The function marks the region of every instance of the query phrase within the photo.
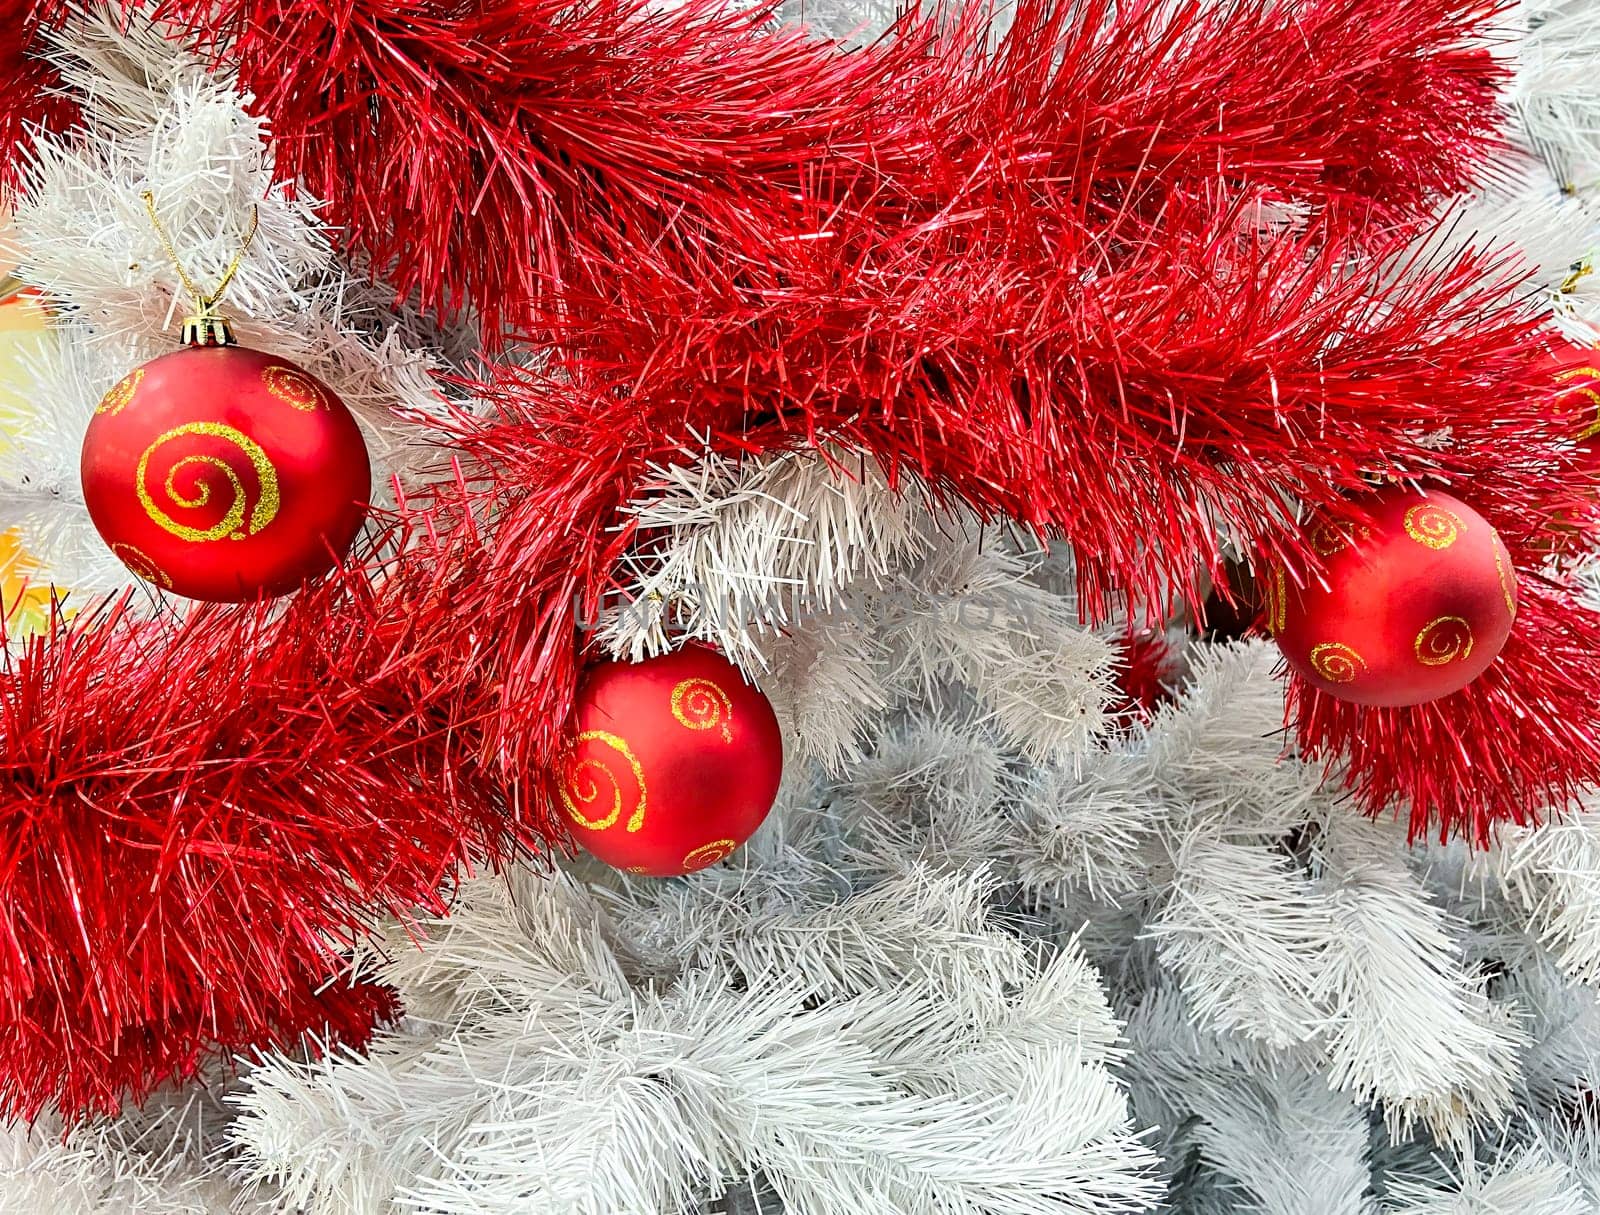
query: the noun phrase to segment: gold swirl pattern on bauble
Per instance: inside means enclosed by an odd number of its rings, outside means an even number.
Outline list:
[[[274,521],[281,504],[277,472],[262,447],[239,430],[218,422],[192,422],[170,429],[158,437],[142,454],[134,474],[138,499],[150,519],[167,532],[185,540],[200,543],[228,538],[239,540],[258,534]],[[257,492],[253,503],[236,462],[218,455],[189,450],[192,435],[221,440],[235,449],[237,461],[247,465],[253,474]],[[213,506],[213,489],[225,483],[228,497],[221,518],[209,526],[197,527],[173,517],[168,508],[194,512]],[[161,484],[165,499],[158,502],[148,483],[151,464],[159,456],[173,459]],[[181,474],[194,474],[193,488],[186,491],[177,483]]]
[[[628,807],[629,815],[625,829],[629,832],[639,832],[645,821],[647,789],[641,764],[625,740],[605,730],[586,730],[578,735],[577,744],[597,743],[605,749],[600,753],[572,754],[560,790],[560,796],[571,818],[580,826],[593,831],[607,830],[621,818],[624,808],[624,778],[619,769],[619,762],[632,779],[638,795]],[[602,805],[608,792],[611,800],[609,810],[595,818],[594,811]]]

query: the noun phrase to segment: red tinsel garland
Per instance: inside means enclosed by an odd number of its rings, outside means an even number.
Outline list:
[[[0,0],[0,202],[20,183],[19,169],[37,131],[56,132],[67,128],[77,115],[77,106],[60,92],[61,82],[53,66],[41,57],[45,31],[59,25],[68,13],[66,0]]]
[[[998,49],[986,51],[987,17],[979,5],[954,23],[912,12],[881,43],[850,55],[800,32],[766,33],[770,7],[735,13],[705,0],[662,13],[646,0],[495,0],[469,6],[425,0],[166,0],[157,9],[235,67],[274,127],[279,170],[329,201],[329,219],[407,294],[444,307],[472,302],[490,322],[537,330],[591,292],[601,308],[635,261],[704,270],[712,252],[761,265],[776,252],[772,210],[788,211],[800,228],[789,239],[821,239],[815,218],[860,217],[887,251],[896,232],[962,219],[961,197],[996,190],[1032,212],[1042,199],[1096,226],[1194,192],[1246,184],[1312,206],[1341,206],[1395,221],[1417,218],[1436,195],[1462,187],[1495,128],[1492,101],[1498,70],[1469,40],[1498,6],[1491,0],[1437,0],[1376,8],[1363,0],[1253,0],[1221,7],[1198,0],[1020,4]]]
[[[140,1093],[220,1046],[244,1047],[328,1024],[345,1034],[388,1003],[361,989],[333,996],[321,1013],[311,995],[343,967],[342,954],[381,911],[444,910],[444,890],[460,865],[503,856],[529,830],[551,827],[511,812],[512,781],[483,773],[458,754],[452,736],[470,696],[409,659],[412,628],[352,574],[305,593],[280,617],[265,609],[195,610],[177,625],[135,617],[120,603],[34,639],[0,671],[0,787],[5,793],[4,865],[0,872],[0,1099],[7,1110],[32,1117],[49,1098],[69,1114],[113,1110],[126,1092]]]

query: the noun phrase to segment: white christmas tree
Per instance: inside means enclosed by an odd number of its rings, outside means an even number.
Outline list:
[[[365,1051],[275,1052],[221,1061],[204,1082],[67,1130],[51,1118],[4,1133],[0,1211],[352,1215],[571,1212],[575,1215],[1267,1212],[1273,1215],[1573,1215],[1600,1210],[1600,807],[1501,832],[1488,849],[1408,840],[1403,822],[1359,815],[1323,770],[1292,755],[1271,642],[1207,638],[1175,607],[1161,636],[1171,697],[1144,715],[1121,704],[1129,623],[1081,624],[1072,557],[839,448],[736,460],[709,448],[657,469],[628,512],[661,541],[626,558],[627,600],[659,611],[610,610],[592,628],[610,653],[637,660],[684,636],[713,642],[762,685],[780,714],[787,758],[779,802],[757,837],[725,862],[680,880],[633,878],[584,859],[476,876],[454,889],[450,916],[388,926],[355,949],[354,971],[398,990],[406,1013]],[[234,83],[141,19],[95,10],[64,25],[50,52],[85,111],[76,137],[39,142],[15,214],[27,279],[65,307],[19,363],[20,391],[0,458],[0,500],[45,579],[89,603],[139,585],[96,536],[77,481],[78,445],[105,387],[161,349],[184,292],[138,200],[147,188],[191,265],[220,273],[255,206],[261,227],[229,297],[241,339],[288,355],[332,386],[359,416],[389,505],[438,462],[399,419],[443,409],[432,373],[465,369],[477,355],[472,325],[441,326],[337,255],[312,199],[274,184],[270,135]],[[1523,6],[1511,96],[1518,144],[1427,247],[1490,240],[1518,251],[1557,325],[1576,335],[1600,319],[1600,276],[1584,273],[1599,232],[1588,197],[1600,159],[1600,9],[1563,0]],[[838,36],[868,36],[884,13],[848,5],[802,14]]]

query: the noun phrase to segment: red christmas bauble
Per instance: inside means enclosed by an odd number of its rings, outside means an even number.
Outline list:
[[[1546,378],[1551,416],[1574,449],[1573,467],[1563,480],[1567,501],[1553,508],[1543,535],[1533,541],[1548,551],[1570,551],[1589,546],[1600,531],[1600,349],[1577,343],[1550,333],[1542,344],[1543,354],[1535,369]]]
[[[1516,609],[1516,576],[1507,551],[1493,527],[1471,507],[1438,490],[1417,491],[1395,485],[1362,500],[1368,520],[1312,519],[1306,537],[1321,559],[1325,584],[1296,588],[1281,567],[1271,571],[1266,590],[1267,623],[1289,664],[1310,683],[1340,700],[1372,706],[1411,706],[1455,693],[1481,674],[1498,656],[1510,633]]]
[[[173,352],[133,370],[105,395],[83,438],[83,492],[96,528],[125,566],[145,580],[189,598],[233,602],[289,592],[343,558],[365,520],[372,475],[360,429],[332,389],[284,359],[238,346],[196,346]]]
[[[1553,336],[1549,340],[1549,356],[1539,365],[1549,376],[1553,391],[1550,397],[1550,406],[1581,455],[1578,468],[1593,482],[1600,479],[1600,349]]]
[[[769,701],[723,656],[703,646],[695,645],[638,663],[606,662],[588,671],[579,688],[575,713],[576,739],[561,772],[560,795],[580,843],[597,858],[617,868],[653,876],[680,876],[723,860],[752,835],[772,808],[782,774],[783,750],[779,726]]]
[[[190,599],[233,602],[286,593],[336,565],[361,529],[370,492],[370,464],[360,429],[344,404],[327,386],[282,358],[232,345],[182,348],[134,370],[106,394],[87,429],[81,456],[81,479],[91,519],[111,550],[139,577]]]
[[[1550,375],[1555,385],[1554,408],[1558,416],[1565,420],[1572,438],[1592,460],[1600,451],[1600,348],[1581,345],[1553,336],[1550,341],[1551,354],[1541,365]]]

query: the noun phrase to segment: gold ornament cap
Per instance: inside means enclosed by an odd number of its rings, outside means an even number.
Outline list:
[[[219,346],[231,346],[237,344],[231,325],[226,317],[214,311],[210,310],[184,317],[180,340],[184,345],[192,347]]]

